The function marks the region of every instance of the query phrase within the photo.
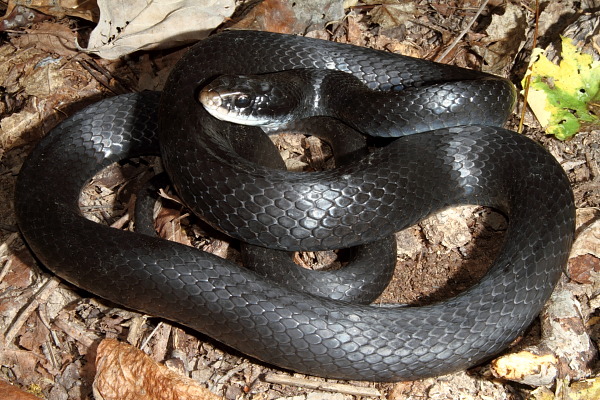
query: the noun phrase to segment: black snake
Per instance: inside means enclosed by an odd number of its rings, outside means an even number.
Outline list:
[[[161,96],[151,93],[118,96],[90,106],[63,122],[45,137],[31,153],[18,178],[15,203],[19,226],[27,242],[42,263],[67,281],[116,303],[189,326],[249,355],[278,366],[308,374],[337,378],[386,381],[420,378],[447,373],[477,364],[506,347],[531,323],[549,297],[567,259],[574,232],[574,204],[569,182],[561,167],[547,151],[529,139],[499,127],[509,115],[515,91],[507,81],[481,73],[372,50],[306,38],[258,32],[232,31],[212,36],[192,47],[173,71]],[[235,264],[192,248],[152,237],[102,226],[83,218],[77,205],[81,188],[98,171],[116,160],[160,151],[163,161],[182,200],[216,227],[250,244],[286,250],[313,250],[347,247],[384,238],[436,211],[454,204],[480,204],[498,208],[510,220],[504,244],[485,277],[464,293],[446,301],[422,307],[383,307],[353,304],[312,296],[273,282]],[[257,143],[266,142],[259,128],[238,126],[211,118],[197,101],[199,88],[219,74],[256,74],[299,68],[335,69],[352,74],[374,91],[398,91],[388,100],[379,93],[345,104],[339,112],[352,118],[351,126],[401,138],[357,161],[329,171],[302,174],[269,169],[236,156],[237,138],[253,134]]]

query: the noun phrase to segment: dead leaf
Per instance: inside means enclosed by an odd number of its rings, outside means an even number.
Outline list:
[[[10,266],[0,285],[0,290],[5,290],[6,288],[19,289],[23,289],[29,287],[34,281],[33,272],[29,266],[34,264],[34,260],[30,253],[25,249],[20,249],[18,250],[11,250],[7,256]],[[13,302],[0,302],[0,312],[5,309],[16,306]],[[2,256],[0,251],[0,260]],[[2,249],[0,245],[0,250]]]
[[[564,390],[569,394],[569,399],[578,400],[587,400],[598,399],[600,395],[600,378],[596,377],[594,378],[588,379],[572,383],[569,387],[568,391]]]
[[[25,29],[26,34],[17,36],[13,39],[13,43],[19,48],[35,48],[43,51],[61,56],[70,57],[74,55],[78,52],[76,45],[76,35],[67,25],[59,23],[47,22],[43,22],[36,25],[35,29]]]
[[[64,85],[65,77],[62,70],[64,66],[64,60],[50,56],[43,59],[38,62],[34,70],[22,78],[21,82],[24,86],[24,90],[27,95],[34,96],[42,98],[47,97],[56,92]]]
[[[584,296],[578,296],[575,292],[578,285],[565,283],[560,281],[540,315],[542,334],[542,342],[539,348],[549,349],[558,360],[557,368],[559,377],[567,377],[573,381],[589,377],[593,371],[593,360],[597,359],[598,352],[587,328],[585,307],[582,303]]]
[[[415,17],[417,10],[415,3],[411,2],[407,2],[399,4],[384,4],[374,7],[372,11],[369,13],[373,22],[379,24],[382,28],[387,29],[401,26]]]
[[[515,55],[520,49],[526,38],[525,31],[527,26],[525,12],[521,6],[507,3],[505,12],[501,15],[493,14],[491,23],[486,29],[487,36],[484,40],[487,45],[483,47],[473,46],[473,50],[477,53],[484,59],[485,63],[482,67],[483,71],[497,74],[501,74],[513,60]]]
[[[557,385],[556,393],[546,387],[540,387],[533,391],[527,398],[527,400],[597,400],[600,396],[600,378],[594,377],[569,384],[567,379],[563,380],[563,385]]]
[[[469,212],[472,207],[464,206],[445,210],[434,215],[421,222],[425,237],[432,243],[440,243],[445,247],[449,249],[457,248],[465,245],[471,241],[472,237],[471,232],[466,222]]]
[[[540,355],[535,354],[528,351],[521,351],[521,352],[509,354],[501,357],[492,362],[492,370],[496,376],[506,379],[530,385],[539,386],[552,383],[556,377],[558,372],[557,364],[559,363],[556,357],[550,354]]]
[[[410,227],[412,228],[405,229],[396,233],[397,249],[397,254],[408,257],[414,260],[418,255],[424,251],[424,244],[420,237],[420,231],[415,227]]]
[[[235,28],[246,29],[261,30],[279,33],[294,33],[294,26],[298,22],[290,3],[280,0],[265,0],[254,7],[238,22],[234,26]]]
[[[159,236],[175,242],[187,245],[192,246],[191,241],[185,230],[181,226],[181,221],[189,215],[187,214],[182,215],[181,211],[177,209],[162,206],[159,211],[155,221],[155,226]]]
[[[9,383],[2,380],[0,380],[0,398],[10,400],[40,400],[40,398],[30,393],[25,392],[16,387]]]
[[[600,259],[590,254],[579,255],[581,256],[570,257],[568,265],[568,275],[573,281],[584,284],[591,284],[598,278],[598,274],[600,274]]]
[[[8,10],[2,18],[0,18],[0,31],[10,31],[25,27],[30,26],[34,23],[49,19],[48,16],[26,7],[22,6],[17,6]]]
[[[419,58],[425,58],[424,50],[420,47],[415,45],[409,41],[402,41],[380,34],[373,38],[372,42],[372,47],[376,49],[385,50],[393,53],[400,54],[412,57]]]
[[[304,159],[304,150],[302,146],[302,142],[305,136],[293,134],[283,133],[272,137],[271,138],[274,143],[279,149],[281,155],[285,162],[287,170],[292,171],[302,171],[309,165]]]
[[[27,324],[26,328],[21,330],[22,334],[18,338],[18,342],[19,346],[25,349],[30,350],[34,350],[38,348],[40,344],[44,342],[47,337],[49,333],[48,329],[44,324],[39,321],[39,317],[36,313],[31,315],[30,320]]]
[[[3,118],[0,122],[0,148],[9,149],[23,144],[27,140],[21,136],[23,132],[34,130],[36,126],[41,125],[41,119],[38,112],[30,110],[25,110]]]
[[[600,218],[583,229],[578,234],[571,251],[571,257],[579,256],[589,254],[597,258],[600,258]]]
[[[280,33],[305,33],[322,29],[329,23],[333,21],[340,21],[344,16],[344,8],[342,0],[297,0],[293,2],[284,0],[264,0],[251,9],[242,19],[233,25],[233,29],[246,29],[261,30]]]
[[[36,10],[47,15],[61,18],[68,16],[76,17],[92,21],[97,21],[98,17],[98,8],[95,1],[67,0],[9,0],[7,10],[7,15],[12,12],[14,8],[23,6],[30,9]]]
[[[42,50],[32,47],[24,51],[18,51],[12,46],[4,46],[0,52],[0,80],[9,98],[14,98],[20,106],[11,114],[3,117],[0,123],[0,148],[6,151],[40,137],[76,108],[98,97],[101,92],[100,86],[95,80],[91,79],[88,72],[78,63],[71,60],[67,57],[55,57]]]
[[[223,398],[214,394],[191,379],[181,375],[154,361],[142,351],[132,346],[113,339],[105,339],[98,346],[96,361],[96,374],[93,386],[94,397],[99,400],[167,400],[171,399],[200,400],[222,400]]]
[[[83,50],[107,59],[116,59],[122,56],[140,50],[146,50],[172,47],[204,38],[235,11],[235,0],[215,0],[199,2],[195,0],[139,0],[124,2],[117,0],[99,0],[100,19],[98,24],[91,34],[87,48]]]
[[[364,25],[359,22],[361,20],[355,15],[349,14],[346,19],[347,23],[347,30],[346,37],[347,43],[353,44],[359,46],[366,46],[365,38],[366,34],[366,29]]]

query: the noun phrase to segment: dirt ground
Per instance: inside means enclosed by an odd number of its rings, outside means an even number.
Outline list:
[[[551,307],[505,354],[531,349],[556,358],[554,378],[525,381],[498,376],[498,371],[489,363],[456,374],[410,382],[393,383],[341,382],[292,374],[247,358],[194,331],[114,305],[57,279],[36,261],[19,234],[12,203],[15,182],[23,160],[42,136],[71,113],[104,97],[127,92],[160,89],[171,68],[188,47],[140,52],[112,61],[85,54],[73,46],[75,39],[84,44],[94,24],[76,17],[45,17],[36,13],[25,25],[3,29],[0,45],[0,231],[0,379],[45,399],[91,399],[98,342],[104,338],[115,338],[138,347],[156,361],[166,364],[226,399],[517,399],[534,398],[538,386],[551,395],[573,381],[595,378],[600,315],[597,310],[600,239],[599,215],[600,197],[600,129],[588,126],[567,142],[546,135],[528,109],[524,114],[524,134],[544,145],[560,162],[571,180],[578,211],[577,235],[583,242],[571,259],[556,295],[568,298],[577,316],[553,314]],[[487,71],[510,78],[518,87],[527,67],[535,34],[535,1],[489,1],[479,14],[480,1],[437,0],[404,2],[407,8],[400,10],[362,1],[346,8],[344,18],[310,31],[309,36],[372,47],[456,65]],[[476,283],[493,260],[505,234],[506,219],[489,208],[466,206],[445,210],[398,234],[398,261],[393,281],[377,302],[421,305],[448,298]],[[142,159],[112,167],[94,179],[80,200],[86,217],[126,230],[130,225],[130,196],[144,179],[160,168],[160,160]],[[600,10],[595,2],[558,1],[541,3],[536,40],[540,48],[556,47],[561,35],[578,34],[585,49],[599,59],[599,21],[590,26],[583,22]],[[157,229],[163,236],[236,260],[238,245],[220,235],[213,239],[211,229],[173,200],[164,200],[157,217]],[[331,150],[324,144],[309,137],[281,134],[274,139],[290,168],[311,170],[331,167]],[[275,18],[293,18],[297,30],[306,16],[285,2],[266,1],[261,5],[250,4],[244,13],[235,14],[226,26],[272,29]],[[296,261],[311,269],[337,263],[334,252],[300,253]],[[568,333],[557,350],[545,336],[551,321],[560,321]],[[521,95],[508,127],[517,129],[524,103]],[[581,348],[568,347],[577,343],[585,343]]]

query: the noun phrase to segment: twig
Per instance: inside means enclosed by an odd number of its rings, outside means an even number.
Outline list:
[[[79,65],[83,68],[99,83],[114,94],[117,95],[132,92],[132,89],[123,85],[118,79],[113,76],[109,70],[100,65],[90,58],[87,58],[82,60],[78,60]]]
[[[130,216],[128,212],[127,212],[122,216],[116,221],[114,222],[110,225],[112,228],[120,229],[130,220]]]
[[[60,283],[59,279],[55,277],[51,277],[44,283],[42,287],[34,296],[32,301],[23,309],[20,312],[16,319],[12,322],[11,326],[7,330],[4,339],[7,344],[12,342],[23,325],[31,314],[41,303],[45,303],[49,297],[59,284]]]
[[[161,320],[152,331],[144,340],[140,346],[140,350],[144,351],[144,349],[148,344],[150,341],[157,333],[162,327],[164,323]]]
[[[101,338],[94,333],[87,330],[82,324],[67,320],[68,318],[67,312],[64,310],[59,313],[53,322],[54,326],[62,331],[71,338],[75,340],[80,343],[87,348],[91,347],[96,342]]]
[[[19,237],[18,233],[12,233],[7,238],[4,243],[0,244],[0,263],[4,263],[4,264],[0,273],[0,282],[2,282],[4,278],[10,270],[12,263],[12,258],[9,258],[11,252],[10,247],[15,241]]]
[[[522,133],[525,116],[527,105],[528,96],[530,85],[531,78],[531,74],[528,74],[525,78],[524,90],[523,95],[524,99],[518,126],[517,132]],[[538,0],[536,0],[535,7],[535,21],[533,38],[532,45],[532,50],[536,48],[537,42],[538,33],[539,17],[539,5]],[[531,65],[530,67],[527,69],[531,69]]]
[[[382,397],[380,391],[374,388],[364,387],[360,387],[347,384],[332,383],[312,380],[279,374],[269,374],[265,376],[265,381],[270,383],[294,386],[325,391],[340,393],[358,396],[373,397]]]
[[[439,62],[445,58],[453,49],[460,41],[464,36],[471,28],[474,23],[490,0],[483,0],[480,6],[471,20],[467,25],[461,32],[454,40],[445,50],[442,54],[435,58],[435,62]]]

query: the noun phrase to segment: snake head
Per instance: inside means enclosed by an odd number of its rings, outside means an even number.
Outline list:
[[[260,75],[223,75],[216,78],[200,90],[198,97],[199,101],[210,114],[216,118],[221,120],[245,125],[260,126],[268,128],[275,128],[286,124],[296,117],[305,97],[302,93],[302,83],[298,77],[283,72]]]

